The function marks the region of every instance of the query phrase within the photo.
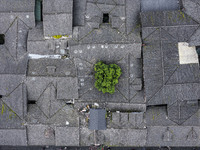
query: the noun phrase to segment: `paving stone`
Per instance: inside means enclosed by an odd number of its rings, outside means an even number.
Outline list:
[[[51,126],[43,125],[28,125],[27,129],[28,135],[28,144],[31,145],[54,145],[55,143],[55,132],[54,128],[49,127]]]
[[[79,128],[75,127],[56,127],[55,131],[56,145],[57,146],[79,146]]]
[[[5,130],[1,129],[0,132],[0,145],[18,146],[27,146],[27,137],[26,130],[17,129],[13,129]]]

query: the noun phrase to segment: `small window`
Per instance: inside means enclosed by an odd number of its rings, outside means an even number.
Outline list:
[[[200,46],[196,46],[196,50],[198,55],[199,62],[200,64]]]
[[[1,98],[4,96],[0,95],[0,99]]]
[[[103,23],[109,23],[109,14],[108,13],[104,13],[103,16]]]
[[[36,104],[36,101],[34,100],[28,100],[28,104]]]
[[[4,34],[0,34],[0,45],[3,45],[5,42],[5,35]]]
[[[200,46],[196,46],[196,50],[199,57],[200,55]]]

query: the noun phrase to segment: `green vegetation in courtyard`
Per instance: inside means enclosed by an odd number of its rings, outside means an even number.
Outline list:
[[[112,94],[115,92],[115,85],[118,83],[118,79],[122,73],[121,70],[121,69],[118,65],[114,64],[108,64],[110,65],[104,64],[101,60],[100,62],[96,63],[94,67],[95,75],[96,82],[95,80],[95,86],[98,90],[104,92],[102,93],[107,93],[105,92]]]

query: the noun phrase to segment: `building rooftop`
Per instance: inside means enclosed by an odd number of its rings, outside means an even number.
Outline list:
[[[109,146],[126,147],[130,146],[139,147],[200,147],[199,139],[200,133],[199,109],[200,91],[199,49],[200,45],[200,19],[199,14],[200,4],[199,0],[66,0],[0,0],[0,134],[0,146],[90,146],[94,144],[103,144]],[[104,94],[95,89],[94,64],[101,60],[107,64],[114,63],[120,67],[122,72],[114,94]]]

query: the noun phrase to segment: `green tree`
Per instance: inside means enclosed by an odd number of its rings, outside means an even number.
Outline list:
[[[95,64],[94,69],[95,73],[95,77],[96,81],[95,82],[95,86],[98,90],[103,92],[104,93],[109,92],[107,93],[113,94],[115,91],[115,86],[118,82],[118,79],[122,73],[121,70],[121,69],[118,65],[114,64],[110,64],[110,65],[105,64],[101,61],[99,61],[99,62]]]

